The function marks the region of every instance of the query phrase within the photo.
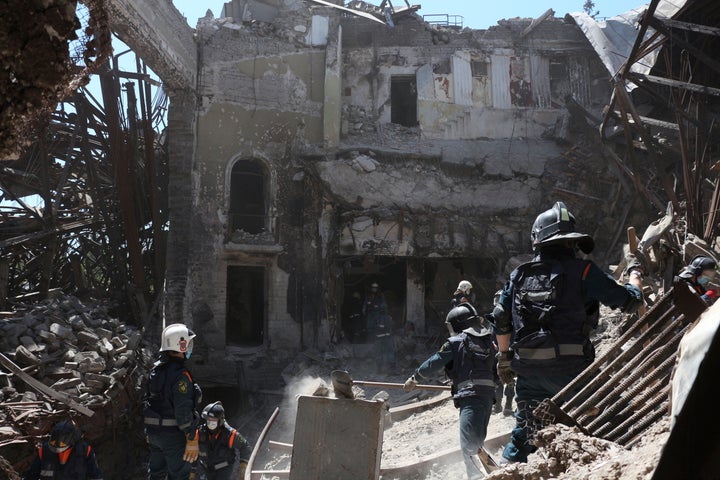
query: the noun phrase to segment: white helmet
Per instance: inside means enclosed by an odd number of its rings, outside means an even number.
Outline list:
[[[185,324],[176,323],[168,326],[164,329],[161,335],[161,346],[160,351],[174,351],[182,353],[192,352],[192,339],[196,336]]]
[[[455,292],[455,294],[463,293],[467,295],[469,294],[471,289],[472,289],[472,285],[469,281],[465,280],[461,280]]]

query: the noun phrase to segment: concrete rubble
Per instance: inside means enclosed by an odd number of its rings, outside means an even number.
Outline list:
[[[19,306],[12,312],[4,312],[0,324],[0,350],[5,357],[0,382],[0,423],[4,426],[0,432],[0,457],[10,461],[17,472],[22,472],[31,458],[36,441],[48,432],[54,422],[61,418],[73,417],[90,441],[100,443],[107,439],[108,432],[126,428],[137,421],[143,380],[153,359],[153,350],[143,347],[143,334],[138,328],[124,323],[109,313],[110,305],[105,303],[84,302],[73,296],[61,296],[38,303]],[[26,375],[38,380],[49,389],[40,392],[26,381],[23,375],[5,373],[11,361]]]

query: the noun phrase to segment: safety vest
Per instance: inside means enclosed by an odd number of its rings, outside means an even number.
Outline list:
[[[565,373],[581,369],[590,364],[594,358],[594,351],[589,339],[590,330],[597,324],[599,313],[599,303],[585,304],[583,292],[583,284],[592,262],[571,258],[559,260],[537,260],[520,265],[510,276],[512,298],[512,317],[514,334],[512,348],[515,354],[512,364],[513,371],[522,374],[541,372],[553,374]]]
[[[446,369],[446,373],[452,381],[451,390],[455,399],[474,396],[493,396],[495,387],[493,376],[495,351],[490,334],[479,336],[471,335],[464,332],[448,339],[453,355],[453,360]]]
[[[181,376],[185,376],[193,390],[193,411],[197,407],[199,387],[193,382],[191,374],[185,366],[184,362],[169,360],[154,364],[147,383],[147,390],[145,398],[144,420],[145,426],[149,431],[159,431],[180,428],[175,417],[175,407],[172,402],[172,387]]]

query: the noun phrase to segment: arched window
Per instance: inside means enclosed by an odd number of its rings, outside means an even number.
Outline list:
[[[263,167],[257,162],[249,160],[239,160],[234,164],[231,172],[229,218],[230,231],[242,230],[251,234],[258,234],[266,229],[266,177]]]

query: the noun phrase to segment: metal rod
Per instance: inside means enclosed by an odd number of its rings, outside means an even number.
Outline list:
[[[378,382],[371,381],[353,380],[353,385],[372,386],[376,387],[399,388],[403,388],[404,384],[400,383]],[[448,391],[452,388],[450,386],[438,385],[427,385],[419,384],[414,387],[414,389],[429,390]]]

